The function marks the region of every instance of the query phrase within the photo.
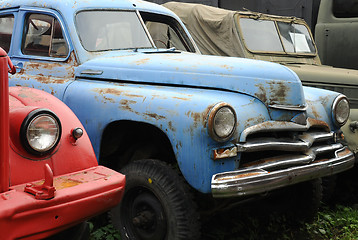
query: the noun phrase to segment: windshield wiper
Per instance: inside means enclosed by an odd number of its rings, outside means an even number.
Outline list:
[[[166,49],[158,49],[158,47],[156,51],[145,52],[143,52],[147,54],[160,53],[181,53],[181,51],[175,49],[177,48],[173,47],[172,48]]]

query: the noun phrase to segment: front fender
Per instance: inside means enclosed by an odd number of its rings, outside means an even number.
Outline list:
[[[303,87],[305,97],[307,105],[307,115],[312,118],[326,122],[332,130],[337,130],[338,128],[334,123],[332,112],[332,107],[334,100],[341,94],[339,93],[323,89],[314,88],[310,87]]]
[[[234,170],[238,163],[238,159],[230,158],[222,160],[212,160],[212,150],[230,145],[230,141],[235,142],[239,137],[241,132],[249,126],[269,120],[269,114],[263,103],[256,99],[246,95],[215,90],[143,85],[102,82],[91,80],[77,80],[68,87],[64,97],[64,102],[74,111],[81,121],[89,135],[97,157],[99,156],[101,139],[104,129],[112,122],[122,120],[141,122],[153,125],[166,134],[170,142],[179,167],[184,177],[191,186],[200,191],[206,193],[211,192],[211,178],[214,173]],[[207,128],[207,117],[212,107],[219,102],[225,102],[232,105],[236,112],[238,121],[236,132],[229,141],[222,143],[214,141],[209,135]]]

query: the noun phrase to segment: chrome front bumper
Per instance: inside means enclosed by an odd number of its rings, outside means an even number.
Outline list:
[[[211,183],[212,193],[213,197],[220,198],[243,196],[262,193],[283,187],[321,177],[332,175],[346,170],[354,166],[355,159],[353,153],[345,147],[335,151],[335,158],[312,161],[303,165],[287,167],[287,168],[272,171],[263,169],[262,166],[253,166],[240,170],[220,173],[213,175]]]

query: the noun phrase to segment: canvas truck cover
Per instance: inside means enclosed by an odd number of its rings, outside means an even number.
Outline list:
[[[169,2],[162,5],[176,13],[186,26],[196,42],[202,54],[230,56],[244,56],[240,40],[239,35],[234,16],[237,12],[236,11],[226,10],[204,5],[198,4],[182,3],[178,4],[177,2]],[[237,42],[233,40],[237,38]]]
[[[235,57],[241,57],[280,63],[289,63],[293,62],[297,63],[315,65],[321,65],[314,42],[307,25],[304,20],[296,17],[272,15],[249,11],[235,11],[217,8],[200,4],[192,4],[177,2],[170,2],[163,5],[178,15],[186,26],[193,37],[202,54],[209,55],[215,55]],[[286,52],[283,48],[280,50],[271,49],[271,43],[260,50],[254,49],[250,50],[248,44],[252,39],[248,39],[245,45],[245,38],[238,19],[243,17],[258,20],[277,22],[291,23],[301,25],[307,28],[307,32],[312,49],[308,52]],[[267,28],[265,37],[261,36],[264,40],[252,43],[256,45],[262,45],[270,39],[277,39],[279,32],[270,32]],[[249,35],[256,36],[259,29],[252,27],[252,29],[245,29]]]

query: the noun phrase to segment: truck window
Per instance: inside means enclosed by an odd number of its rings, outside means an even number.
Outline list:
[[[285,22],[278,22],[277,20],[277,24],[285,50],[290,53],[315,53],[315,47],[311,38],[308,29],[303,25]]]
[[[316,49],[309,31],[306,25],[283,21],[263,20],[259,20],[243,17],[238,17],[238,23],[247,49],[253,52],[266,52],[284,54],[305,54],[316,55]]]
[[[342,18],[358,17],[358,0],[334,0],[333,3],[333,13],[335,17]]]
[[[5,16],[1,16],[0,19],[0,46],[7,52],[9,52],[10,48],[11,39],[13,30],[14,22],[14,16],[12,15],[9,15]]]
[[[245,43],[248,49],[252,51],[257,51],[278,52],[282,52],[284,51],[281,44],[279,36],[276,29],[275,24],[273,21],[260,20],[256,20],[247,18],[240,18],[240,25]]]
[[[60,23],[53,17],[48,15],[38,14],[29,14],[26,20],[25,27],[25,34],[24,39],[22,45],[22,50],[23,54],[28,55],[42,56],[51,57],[57,57],[62,58],[67,57],[68,53],[68,47],[63,35]]]

